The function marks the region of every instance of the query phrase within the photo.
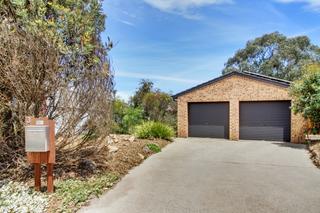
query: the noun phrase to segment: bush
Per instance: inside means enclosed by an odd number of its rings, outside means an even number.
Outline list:
[[[142,123],[143,119],[143,110],[140,108],[135,108],[131,106],[130,106],[122,100],[117,98],[114,102],[113,105],[113,121],[114,119],[113,128],[113,132],[123,134],[127,134],[132,132],[133,128],[137,125]]]
[[[161,152],[161,148],[156,144],[150,143],[146,145],[152,152],[156,153]]]
[[[292,108],[295,113],[301,113],[303,117],[311,121],[312,127],[312,133],[319,133],[320,125],[320,113],[319,115],[320,107],[320,64],[313,64],[315,65],[310,65],[306,67],[303,71],[303,75],[301,79],[294,82],[291,87],[291,96],[293,97]]]
[[[173,128],[166,124],[158,122],[150,121],[146,122],[145,122],[142,124],[135,127],[134,133],[136,137],[144,139],[151,139],[158,138],[162,139],[171,140],[175,133],[174,132]]]
[[[129,107],[125,112],[125,114],[123,118],[123,127],[124,133],[131,133],[136,125],[141,124],[143,120],[143,110],[139,108],[137,108]]]
[[[135,93],[131,98],[129,105],[134,107],[138,107],[143,109],[144,120],[149,121],[153,121],[160,122],[168,124],[176,129],[176,118],[177,108],[176,103],[171,96],[171,94],[164,92],[157,88],[153,88],[153,82],[146,80],[141,80],[138,88]]]

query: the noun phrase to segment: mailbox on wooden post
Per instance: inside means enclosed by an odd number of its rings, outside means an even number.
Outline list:
[[[25,134],[25,148],[27,155],[28,162],[34,164],[35,182],[35,190],[40,190],[41,186],[41,164],[43,163],[47,164],[47,191],[52,193],[54,188],[53,183],[53,165],[55,162],[55,122],[52,120],[50,120],[46,117],[37,118],[33,117],[26,117]]]

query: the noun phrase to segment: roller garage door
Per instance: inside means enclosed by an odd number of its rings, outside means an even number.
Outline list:
[[[290,142],[290,126],[291,120],[290,101],[269,101],[267,102],[240,102],[240,139],[255,140],[285,141]]]
[[[218,103],[189,103],[188,108],[188,125],[189,137],[200,137],[223,138],[229,138],[229,103],[224,102]]]

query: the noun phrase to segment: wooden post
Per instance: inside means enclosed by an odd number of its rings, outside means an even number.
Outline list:
[[[52,193],[54,191],[53,178],[53,165],[52,163],[48,163],[47,166],[47,191],[48,193]]]
[[[34,163],[34,170],[35,180],[34,178],[35,184],[34,182],[35,186],[35,190],[37,191],[40,191],[41,187],[41,164],[39,163]]]

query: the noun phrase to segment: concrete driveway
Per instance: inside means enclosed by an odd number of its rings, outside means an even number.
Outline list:
[[[234,142],[216,139],[202,139],[190,138],[188,139],[178,139],[173,143],[169,145],[160,153],[152,156],[141,165],[132,170],[129,174],[110,191],[98,199],[92,201],[88,207],[82,209],[81,212],[131,213],[148,213],[152,212],[167,213],[194,213],[229,212],[240,213],[255,212],[259,213],[268,212],[297,212],[320,213],[320,170],[313,166],[304,145],[258,141],[246,141]]]

